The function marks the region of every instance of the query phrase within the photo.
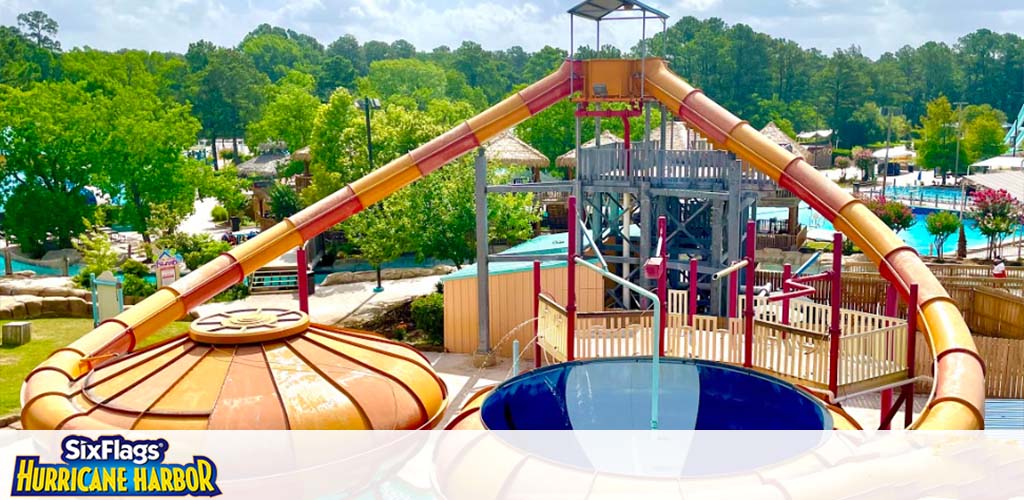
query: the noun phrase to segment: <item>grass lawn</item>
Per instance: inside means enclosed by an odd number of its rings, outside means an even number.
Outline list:
[[[25,376],[55,350],[68,345],[93,328],[92,318],[49,318],[31,320],[32,325],[31,340],[28,344],[16,347],[0,346],[0,416],[6,415],[20,411],[20,389]],[[189,322],[175,322],[140,343],[142,347],[188,331]],[[2,325],[10,321],[0,321]]]

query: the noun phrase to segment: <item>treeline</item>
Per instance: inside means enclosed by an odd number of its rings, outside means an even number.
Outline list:
[[[373,115],[374,165],[382,165],[556,68],[569,54],[550,45],[532,53],[517,47],[489,52],[473,41],[421,51],[406,40],[361,42],[349,34],[325,45],[307,34],[261,24],[234,47],[221,47],[204,40],[192,43],[184,54],[123,50],[111,53],[87,48],[61,49],[56,21],[39,11],[19,15],[18,25],[0,28],[0,150],[8,233],[25,247],[41,251],[49,237],[64,245],[85,228],[82,219],[92,217],[83,189],[96,185],[124,202],[117,219],[145,233],[155,226],[169,232],[191,210],[190,201],[195,192],[217,196],[231,214],[245,209],[232,174],[215,162],[213,174],[179,154],[198,138],[244,138],[252,148],[269,141],[284,143],[289,150],[311,147],[313,186],[302,193],[301,207],[367,172],[365,130],[354,100],[364,97],[381,98],[384,108]],[[827,54],[715,19],[701,20],[687,16],[648,42],[647,53],[666,56],[672,68],[759,128],[772,119],[789,132],[832,127],[844,147],[881,141],[885,135],[884,107],[896,107],[895,138],[905,140],[920,123],[920,137],[948,144],[949,115],[938,122],[922,121],[932,100],[946,96],[945,116],[951,102],[964,101],[1001,111],[990,121],[999,122],[1024,99],[1024,42],[1019,36],[980,30],[965,36],[952,46],[929,42],[917,48],[906,47],[872,61],[855,47]],[[384,261],[397,249],[374,249],[371,235],[392,232],[394,241],[415,236],[407,245],[421,255],[465,260],[472,256],[472,213],[465,190],[472,190],[465,171],[438,177],[438,197],[417,188],[415,197],[400,197],[375,213],[380,223],[354,221],[349,233],[366,235],[360,248]],[[520,136],[553,159],[573,147],[572,105],[564,101],[517,127]],[[529,201],[521,198],[492,216],[514,221],[509,241],[529,234]],[[581,58],[638,56],[641,44],[624,54],[614,47],[576,49]],[[35,207],[59,205],[58,216],[43,217]],[[949,154],[931,154],[937,167]],[[583,126],[584,141],[592,136],[593,126]],[[623,133],[620,123],[607,123],[614,132]],[[633,125],[634,139],[641,137],[642,126]],[[459,200],[456,208],[445,199]]]

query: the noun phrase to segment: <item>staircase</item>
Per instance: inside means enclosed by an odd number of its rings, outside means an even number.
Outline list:
[[[258,270],[251,276],[250,283],[250,294],[268,294],[297,291],[298,289],[298,276],[295,267],[281,268],[274,268],[266,267]],[[308,272],[310,283],[313,279],[313,272]]]

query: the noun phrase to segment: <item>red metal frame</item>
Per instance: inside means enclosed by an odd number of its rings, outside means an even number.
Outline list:
[[[756,259],[756,222],[751,220],[747,224],[746,249],[746,257],[748,264],[746,268],[745,287],[745,297],[746,301],[744,315],[744,326],[745,330],[744,343],[744,367],[751,368],[752,364],[753,329],[754,319],[754,291]]]
[[[880,405],[882,421],[879,430],[890,430],[891,415],[887,420],[886,416],[894,407],[892,399],[893,393],[893,389],[886,389],[881,392],[880,397]],[[897,310],[897,295],[895,287],[890,284],[886,290],[885,315],[889,317],[895,317]],[[891,334],[887,334],[886,343],[886,354],[887,360],[893,356],[893,348]],[[897,401],[895,407],[899,407],[900,401]],[[901,394],[900,398],[905,397],[905,394]]]
[[[541,264],[538,260],[533,262],[533,297],[534,301],[533,305],[534,317],[533,331],[534,351],[534,364],[535,368],[541,368],[542,349],[539,343],[539,296],[541,292]]]
[[[296,257],[296,265],[298,289],[299,309],[304,313],[309,314],[308,278],[308,273],[306,256],[306,252],[303,246],[297,248]]]
[[[570,196],[568,200],[568,227],[567,276],[567,302],[566,306],[567,318],[567,338],[566,355],[567,361],[573,361],[575,356],[575,325],[577,305],[576,300],[576,262],[575,264],[578,222],[577,201],[575,196]]]
[[[788,326],[790,323],[790,299],[787,295],[791,288],[791,284],[789,282],[792,276],[791,264],[786,263],[783,265],[782,284],[782,293],[783,291],[782,306],[781,323]],[[783,338],[785,338],[785,333],[783,332]]]
[[[833,267],[831,271],[831,314],[829,330],[830,341],[829,368],[829,389],[833,395],[838,396],[838,375],[841,328],[841,312],[842,288],[841,282],[842,262],[842,250],[843,234],[836,232],[833,238]]]
[[[738,303],[738,278],[739,272],[734,272],[729,275],[728,290],[729,288],[728,303],[728,312],[729,318],[734,318],[738,317],[737,305]]]
[[[916,348],[917,326],[918,321],[917,312],[918,297],[919,293],[918,284],[914,283],[910,285],[910,291],[908,299],[908,323],[907,330],[908,334],[907,345],[907,374],[909,380],[915,378],[915,354]],[[914,384],[907,384],[902,388],[902,392],[906,395],[905,402],[905,428],[909,428],[912,422],[913,416],[914,388]]]
[[[622,119],[624,130],[624,150],[627,152],[625,162],[626,177],[631,176],[631,158],[628,152],[631,150],[631,125],[628,118],[640,116],[642,112],[642,105],[638,102],[631,102],[629,107],[625,110],[588,110],[588,102],[580,102],[574,116],[578,118],[587,117],[610,118],[618,117]]]
[[[698,261],[692,257],[689,262],[688,283],[688,308],[687,325],[691,327],[694,326],[694,317],[697,311],[698,280]]]
[[[660,304],[659,340],[659,356],[665,356],[665,335],[667,319],[667,264],[668,260],[667,249],[667,219],[664,215],[658,218],[658,232],[661,245],[659,249],[660,263],[657,286],[657,291]]]

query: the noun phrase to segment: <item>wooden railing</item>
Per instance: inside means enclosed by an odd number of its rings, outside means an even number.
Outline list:
[[[755,321],[753,340],[753,365],[778,375],[798,379],[822,387],[827,387],[829,382],[829,339],[828,335],[777,323],[762,321]]]
[[[934,275],[939,278],[993,278],[991,266],[968,264],[936,264],[932,263],[927,265]],[[878,268],[873,262],[843,262],[843,272],[868,273],[878,273]],[[1006,268],[1008,278],[1019,278],[1024,279],[1024,267],[1011,267]]]
[[[839,385],[846,385],[904,372],[907,368],[907,324],[903,322],[886,328],[841,337],[840,349]]]
[[[545,352],[558,362],[565,362],[567,358],[567,341],[568,317],[567,311],[552,298],[542,293],[539,297],[538,330],[537,341]]]
[[[607,311],[577,313],[576,346],[575,354],[577,358],[586,358],[651,355],[652,351],[651,335],[653,314],[648,311]]]

